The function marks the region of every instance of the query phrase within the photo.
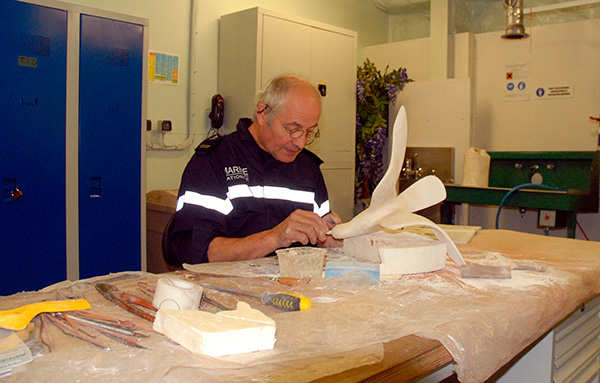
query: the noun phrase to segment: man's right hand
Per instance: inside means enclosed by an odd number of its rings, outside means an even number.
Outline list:
[[[307,245],[310,241],[311,245],[326,242],[326,234],[329,228],[326,222],[316,213],[304,210],[298,209],[291,214],[281,223],[272,229],[272,235],[274,235],[279,248],[283,248],[288,247],[292,244],[298,242]]]

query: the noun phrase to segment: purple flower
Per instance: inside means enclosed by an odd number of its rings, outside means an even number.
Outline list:
[[[364,103],[365,101],[365,97],[364,99],[365,93],[365,89],[364,85],[365,81],[363,80],[357,82],[357,94],[358,100],[360,103]]]
[[[397,92],[400,90],[397,85],[393,84],[387,84],[386,86],[387,94],[389,101],[392,102],[395,100]]]
[[[356,154],[355,201],[364,197],[369,197],[383,176],[384,172],[383,165],[383,150],[388,134],[387,120],[389,104],[395,100],[399,91],[403,90],[405,83],[413,80],[408,78],[406,68],[400,68],[388,73],[388,67],[383,74],[367,59],[362,67],[358,67],[356,88],[357,100],[356,129]]]

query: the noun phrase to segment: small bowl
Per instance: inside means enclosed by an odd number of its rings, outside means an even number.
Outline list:
[[[322,248],[310,247],[296,247],[276,250],[279,262],[280,277],[288,277],[300,279],[310,277],[312,281],[317,281],[322,279],[325,254],[327,250]]]

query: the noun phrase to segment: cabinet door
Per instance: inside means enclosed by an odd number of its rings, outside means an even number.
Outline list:
[[[0,142],[1,163],[0,174],[2,193],[0,205],[0,296],[26,290],[35,290],[66,279],[65,156],[66,50],[67,16],[64,11],[13,1],[1,1],[0,6],[0,32],[1,40],[0,71],[5,79],[0,87],[0,107],[2,111],[2,138]],[[22,197],[15,201],[11,194],[16,192],[15,188],[22,192]]]
[[[80,279],[125,270],[141,270],[141,214],[140,210],[142,107],[143,26],[87,15],[81,15],[80,61],[80,87],[79,108],[80,130],[79,153],[79,241]]]
[[[324,85],[326,89],[326,95],[322,97],[323,112],[319,124],[321,129],[320,136],[311,146],[310,150],[326,155],[325,161],[342,162],[354,162],[355,122],[355,92],[356,70],[354,54],[354,38],[345,35],[313,28],[312,32],[311,67],[311,79],[316,84]]]
[[[320,84],[326,86],[326,94],[322,99],[322,113],[319,121],[321,136],[307,148],[323,158],[324,163],[321,167],[328,189],[332,210],[338,212],[345,221],[353,218],[354,180],[355,82],[355,60],[354,37],[263,14],[262,55],[262,76],[261,85],[263,89],[271,78],[282,73],[292,73],[301,75],[312,81],[315,85]]]
[[[344,34],[313,28],[312,33],[311,68],[311,78],[315,84],[325,87],[325,94],[322,98],[322,114],[319,122],[320,128],[320,136],[308,148],[321,157],[324,163],[321,167],[328,190],[332,210],[338,213],[344,221],[350,220],[354,214],[355,143],[355,86],[356,72],[354,46],[354,38]]]
[[[263,14],[262,63],[262,77],[260,85],[263,90],[273,77],[285,73],[298,74],[310,79],[311,77],[311,62],[312,28],[308,26],[274,17]]]

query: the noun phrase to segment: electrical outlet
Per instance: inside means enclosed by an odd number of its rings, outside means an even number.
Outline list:
[[[160,127],[160,130],[163,131],[172,131],[172,122],[169,120],[162,120],[158,122]]]

